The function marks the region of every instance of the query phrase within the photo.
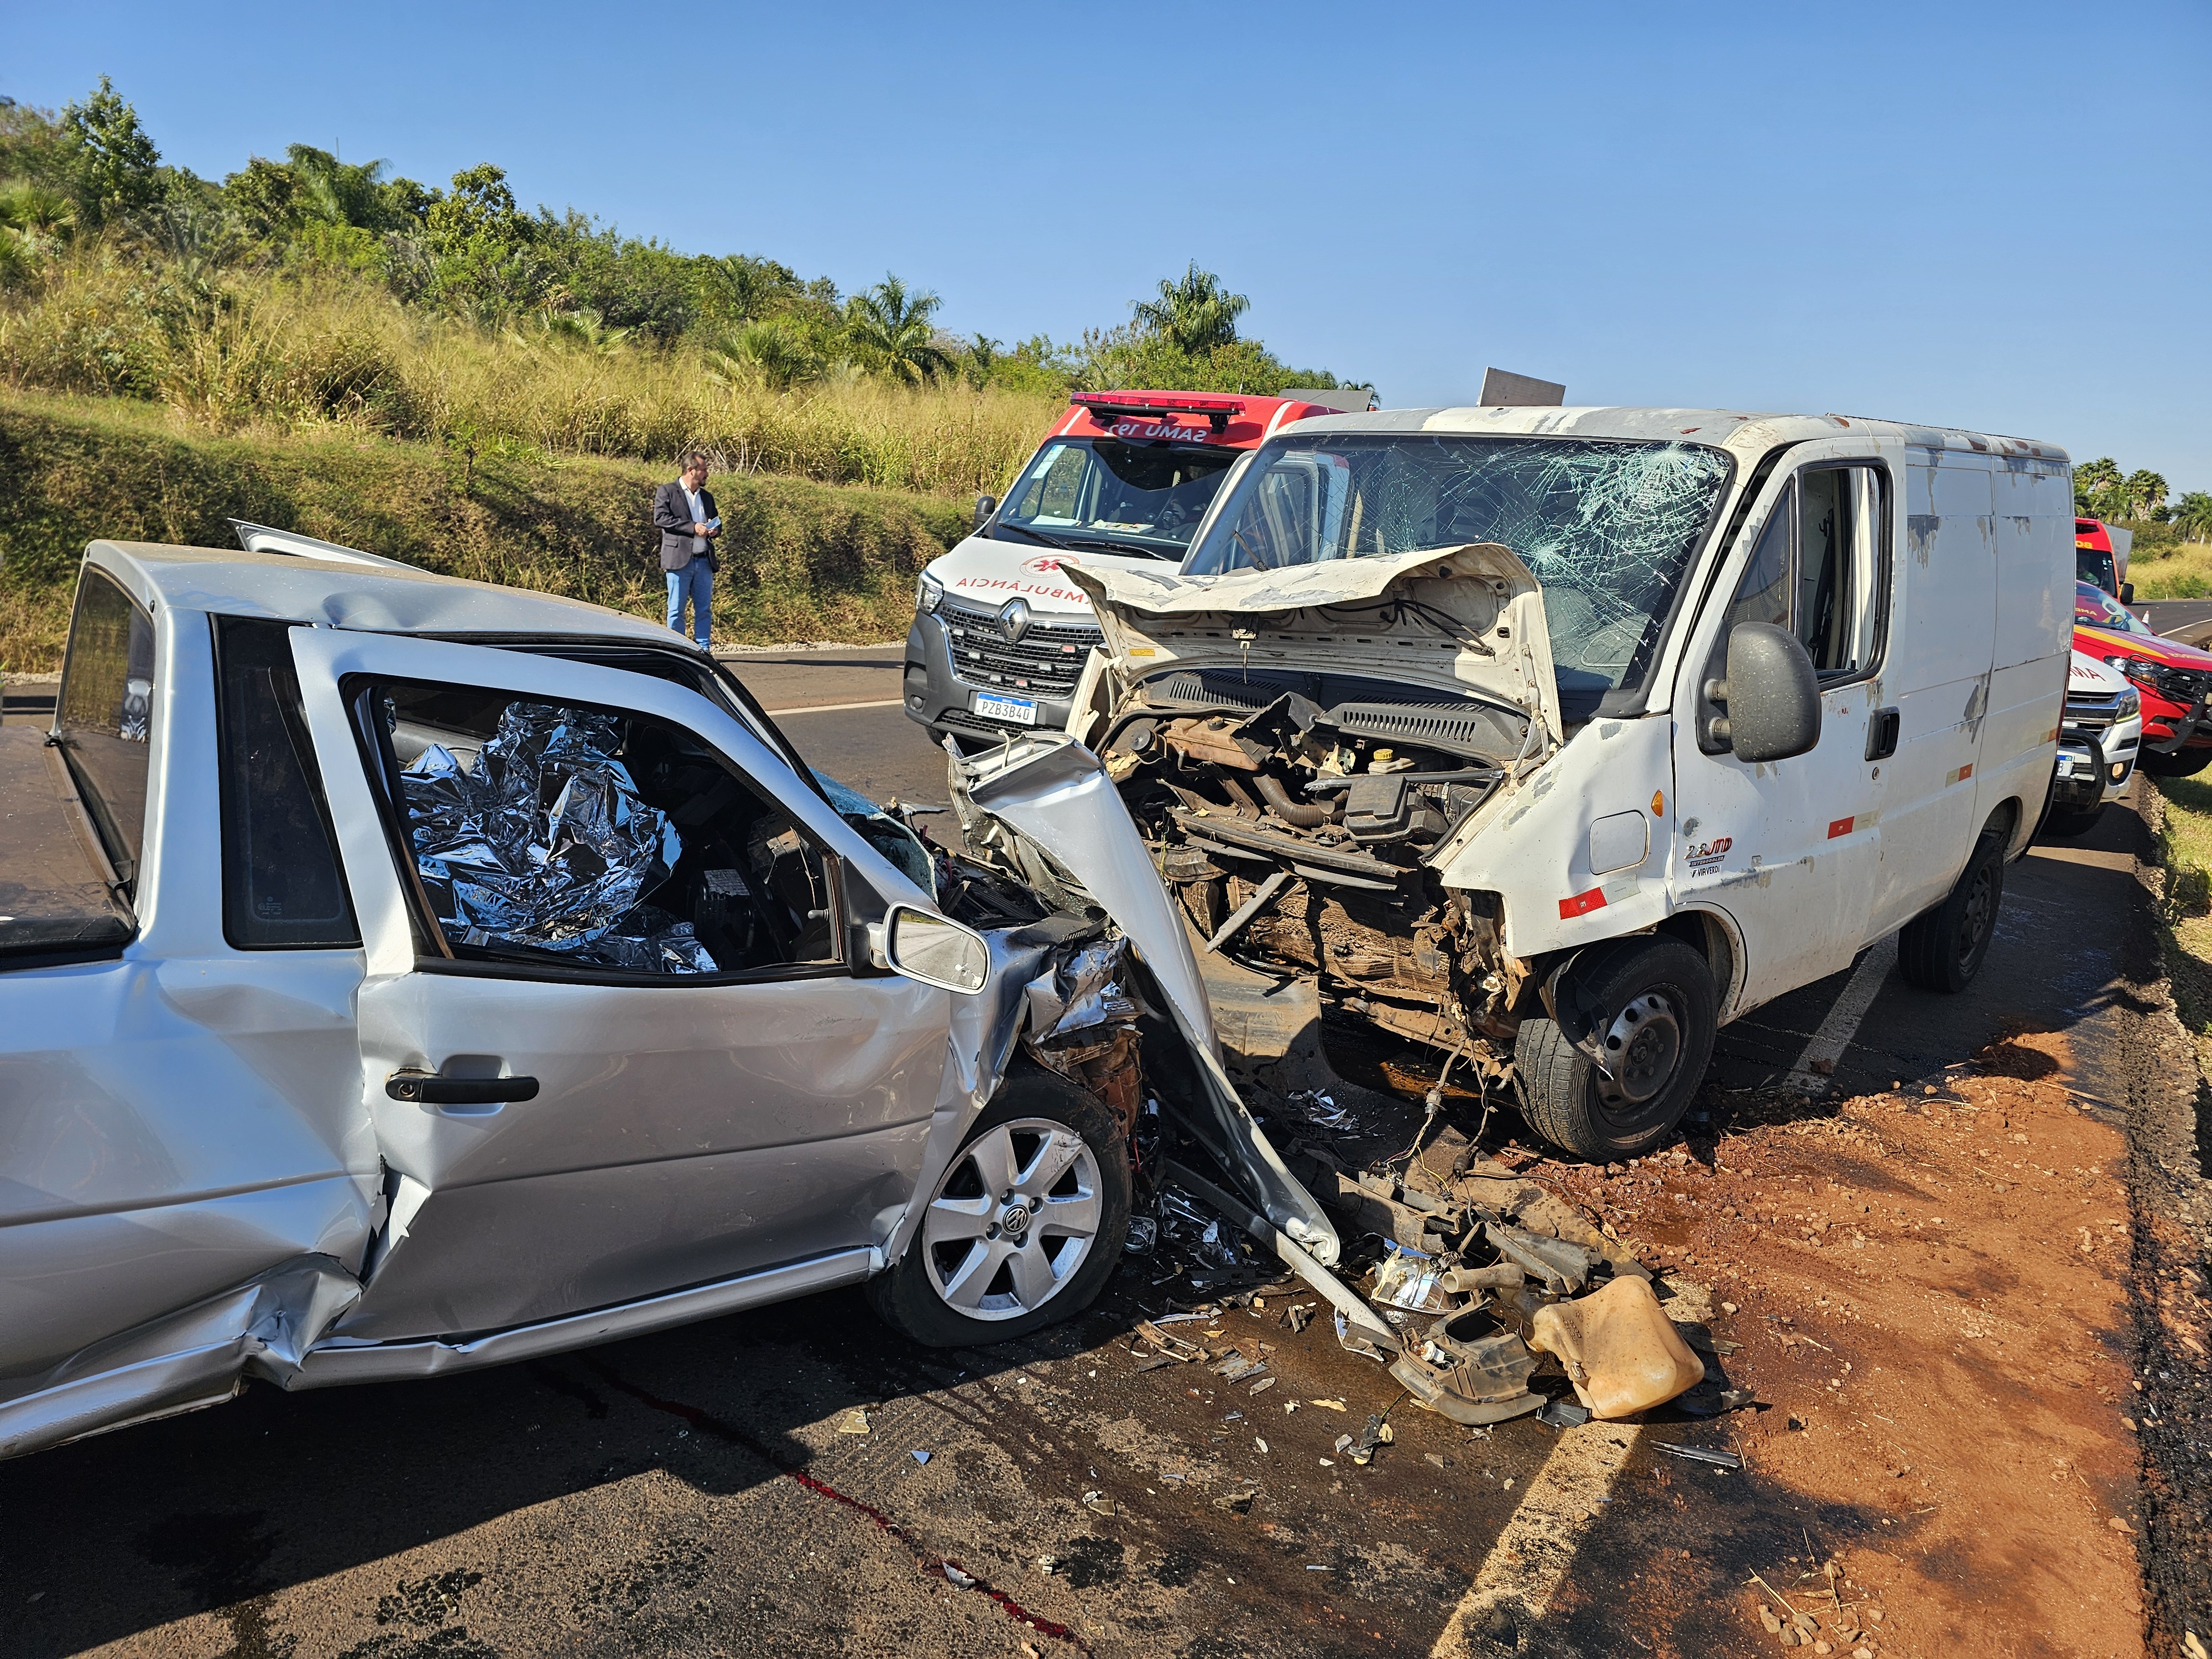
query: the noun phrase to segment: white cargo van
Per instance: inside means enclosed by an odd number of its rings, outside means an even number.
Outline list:
[[[2069,457],[2056,446],[1882,421],[1686,410],[1462,408],[1320,417],[1268,440],[1217,499],[1180,573],[1065,570],[1096,602],[1105,638],[1068,726],[1101,751],[1195,929],[1218,953],[1313,983],[1322,1001],[1462,1059],[1487,1085],[1510,1085],[1542,1133],[1589,1158],[1620,1158],[1655,1146],[1685,1110],[1723,1023],[1850,964],[1866,946],[1901,927],[1900,969],[1915,985],[1955,992],[1974,977],[1993,939],[2006,862],[2025,851],[2049,793],[2069,662],[2074,520]]]

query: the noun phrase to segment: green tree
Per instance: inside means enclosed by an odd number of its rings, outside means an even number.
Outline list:
[[[1138,301],[1132,307],[1137,325],[1169,341],[1180,351],[1196,358],[1237,340],[1237,319],[1250,307],[1248,296],[1226,293],[1216,274],[1200,270],[1193,260],[1181,281],[1161,280],[1157,301]]]
[[[2110,496],[2122,483],[2123,476],[2115,461],[2111,457],[2101,457],[2075,466],[2074,475],[2075,508],[2078,515],[2103,518],[2111,505]]]
[[[2193,542],[2212,541],[2212,492],[2191,491],[2181,494],[2175,506],[2171,522],[2187,540]]]
[[[63,111],[60,126],[77,152],[77,175],[82,217],[93,226],[149,205],[162,195],[159,151],[140,125],[135,107],[115,94],[108,76],[102,75],[98,88],[82,103],[70,103]]]
[[[706,353],[708,372],[712,378],[726,385],[763,386],[779,392],[822,379],[826,367],[817,347],[799,319],[790,315],[780,315],[745,325]]]
[[[64,191],[34,182],[21,184],[0,194],[0,222],[18,233],[33,248],[51,248],[67,240],[76,223],[76,204]]]
[[[871,370],[906,383],[920,383],[949,368],[951,358],[938,343],[932,319],[941,303],[937,295],[926,291],[909,293],[902,281],[888,272],[884,282],[851,298],[846,310],[846,340],[858,359]]]
[[[2164,518],[2169,486],[2164,477],[2148,470],[2139,470],[2128,476],[2122,487],[2122,496],[2125,505],[2124,516],[2131,520],[2159,521]]]
[[[428,295],[444,308],[488,326],[496,325],[539,303],[550,277],[534,247],[537,226],[518,211],[502,168],[485,163],[453,174],[451,192],[431,204],[425,213],[423,236],[433,267]]]

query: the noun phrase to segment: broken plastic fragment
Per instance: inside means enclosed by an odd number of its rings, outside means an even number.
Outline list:
[[[1704,1381],[1705,1369],[1661,1309],[1650,1285],[1638,1278],[1616,1278],[1590,1295],[1538,1308],[1532,1320],[1528,1346],[1559,1356],[1580,1401],[1601,1419],[1615,1420],[1674,1399]]]

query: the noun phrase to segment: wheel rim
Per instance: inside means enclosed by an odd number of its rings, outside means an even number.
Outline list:
[[[1985,941],[1995,920],[1995,876],[1990,867],[1985,863],[1978,870],[1965,897],[1956,941],[1957,960],[1961,966],[1971,966]]]
[[[1682,1028],[1672,1003],[1662,994],[1652,990],[1633,999],[1615,1018],[1601,1040],[1607,1071],[1598,1074],[1599,1097],[1610,1108],[1640,1108],[1662,1093],[1674,1078],[1682,1053]]]
[[[1098,1164],[1091,1146],[1070,1127],[1048,1119],[1024,1119],[994,1127],[962,1150],[940,1180],[922,1220],[922,1256],[933,1290],[948,1307],[969,1318],[993,1322],[1019,1318],[1045,1305],[1072,1279],[1091,1254],[1103,1213]]]

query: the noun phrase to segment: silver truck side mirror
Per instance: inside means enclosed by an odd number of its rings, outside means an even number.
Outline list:
[[[994,496],[986,494],[978,495],[975,507],[974,529],[980,532],[996,510],[999,503]]]
[[[1808,650],[1792,633],[1773,623],[1748,622],[1739,623],[1729,635],[1726,678],[1706,685],[1707,700],[1725,710],[1725,717],[1709,723],[1712,737],[1726,741],[1737,759],[1755,763],[1778,761],[1808,753],[1819,743],[1822,711],[1817,673]]]
[[[901,975],[930,985],[963,994],[973,994],[983,988],[989,974],[989,950],[984,939],[975,932],[944,916],[903,903],[893,903],[880,929],[879,963]]]

